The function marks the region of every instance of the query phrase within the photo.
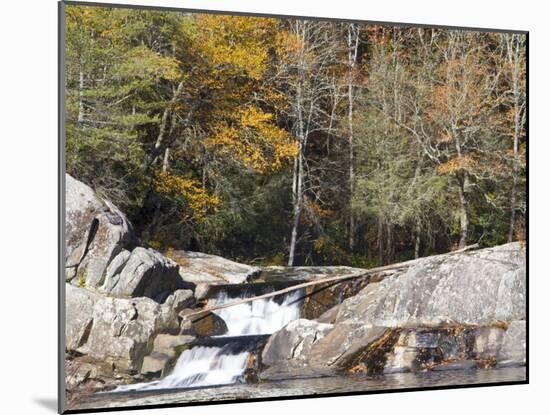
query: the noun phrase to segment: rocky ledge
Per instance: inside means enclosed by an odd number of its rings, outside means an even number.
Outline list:
[[[160,376],[173,364],[179,349],[196,338],[220,334],[228,330],[222,319],[212,314],[195,322],[190,321],[184,315],[205,305],[196,299],[212,285],[243,282],[261,270],[209,254],[180,251],[162,253],[145,246],[140,246],[132,225],[127,218],[113,203],[99,195],[85,184],[66,174],[66,266],[65,270],[66,288],[66,383],[69,399],[75,393],[107,389],[122,383],[132,383]]]
[[[526,329],[525,247],[519,242],[481,250],[426,258],[416,262],[406,270],[398,272],[377,282],[370,282],[355,295],[348,298],[316,320],[301,319],[290,323],[270,337],[262,354],[263,371],[259,374],[261,379],[277,379],[304,371],[314,376],[335,371],[373,374],[406,371],[435,370],[516,365],[525,365]]]

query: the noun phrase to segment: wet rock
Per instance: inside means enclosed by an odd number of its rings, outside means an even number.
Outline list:
[[[226,334],[228,329],[226,324],[224,320],[215,314],[211,312],[201,315],[191,317],[192,331],[193,333],[200,337],[205,337],[221,335]]]
[[[455,327],[447,328],[389,329],[383,336],[361,349],[349,359],[339,361],[340,366],[350,371],[363,371],[370,374],[433,370],[450,370],[467,369],[477,367],[493,367],[497,362],[497,356],[503,343],[504,331],[501,327]]]
[[[89,356],[77,356],[70,354],[66,354],[65,365],[66,380],[65,387],[67,394],[67,398],[69,402],[83,394],[87,395],[92,394],[100,390],[109,390],[122,383],[134,382],[133,377],[126,373],[117,371],[112,364],[101,359],[95,359]]]
[[[291,360],[295,363],[305,363],[313,345],[325,336],[334,326],[330,324],[326,324],[304,319],[299,319],[291,322],[275,334],[270,337],[262,353],[262,360],[263,364],[270,366],[281,361]]]
[[[482,327],[476,330],[475,340],[473,343],[473,349],[472,351],[477,359],[493,358],[498,355],[503,343],[505,331],[502,327],[491,326],[493,327]]]
[[[156,352],[153,352],[149,355],[144,357],[143,362],[141,369],[141,374],[149,376],[160,376],[164,372],[166,367],[170,361],[171,357],[165,354]]]
[[[283,381],[289,379],[310,379],[315,378],[335,376],[337,372],[336,368],[332,367],[321,367],[297,365],[289,361],[282,361],[284,362],[279,362],[275,365],[270,367],[258,374],[260,380],[265,381]]]
[[[330,282],[307,287],[304,291],[305,296],[302,307],[302,317],[309,319],[316,319],[333,308],[339,306],[344,299],[351,297],[355,295],[368,284],[370,278],[354,278],[356,279],[338,282]],[[351,273],[351,269],[344,268]],[[334,322],[336,314],[331,322]],[[331,277],[330,273],[327,277]]]
[[[526,320],[520,321],[513,321],[509,326],[504,335],[503,341],[497,357],[499,366],[511,366],[524,365],[526,362]]]
[[[195,288],[194,293],[195,296],[197,300],[203,300],[207,298],[210,289],[210,285],[205,283],[198,283]]]
[[[474,369],[478,367],[478,362],[471,360],[457,360],[459,361],[446,362],[434,367],[432,370],[438,371],[451,370],[467,370]]]
[[[189,344],[195,340],[195,337],[188,335],[178,335],[164,334],[160,334],[155,337],[153,347],[153,351],[159,353],[166,355],[172,358],[177,355],[175,349],[181,346]]]
[[[135,236],[130,223],[124,214],[108,200],[101,198],[88,186],[66,174],[66,218],[65,222],[66,242],[66,279],[76,284],[88,287],[96,287],[102,285],[107,267],[113,258],[119,254],[125,247],[135,243]]]

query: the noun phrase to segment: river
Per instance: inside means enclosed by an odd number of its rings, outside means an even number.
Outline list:
[[[407,389],[464,385],[479,385],[506,382],[520,382],[525,380],[526,374],[525,366],[504,368],[443,371],[431,371],[416,373],[399,373],[373,377],[360,376],[356,375],[329,377],[310,379],[289,379],[272,382],[264,382],[256,384],[236,384],[216,387],[181,389],[124,392],[97,394],[84,397],[70,409],[87,409],[133,406],[182,404],[197,402],[224,401],[280,397],[307,396],[330,394],[341,394],[363,392],[372,392],[384,390],[403,390]]]

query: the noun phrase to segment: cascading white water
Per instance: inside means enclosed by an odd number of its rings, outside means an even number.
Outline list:
[[[244,373],[250,352],[246,350],[237,352],[232,351],[230,347],[214,347],[196,346],[181,353],[171,374],[157,381],[128,385],[123,385],[116,388],[114,392],[139,391],[163,389],[201,387],[236,383]],[[280,329],[290,322],[300,317],[300,303],[301,291],[296,291],[285,296],[280,304],[271,298],[257,300],[214,311],[220,317],[224,320],[228,328],[228,332],[221,337],[270,334]],[[209,305],[222,304],[235,301],[240,298],[232,298],[223,292],[214,300],[210,301]]]
[[[116,392],[135,390],[143,390],[164,389],[197,387],[213,385],[219,385],[235,383],[244,371],[249,354],[247,351],[236,354],[225,354],[223,348],[217,347],[210,347],[198,346],[183,352],[180,356],[171,374],[160,380],[153,382],[129,385],[124,385],[117,388]]]
[[[273,298],[261,299],[217,310],[213,312],[223,319],[227,325],[228,331],[224,336],[233,336],[250,335],[271,334],[279,330],[291,321],[300,318],[300,308],[299,301],[301,294],[298,290],[285,296],[281,304],[277,303]],[[214,303],[212,305],[224,304],[238,300],[240,298],[231,298],[225,292],[221,292],[215,300],[209,303]]]

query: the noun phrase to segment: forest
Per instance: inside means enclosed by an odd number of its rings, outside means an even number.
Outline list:
[[[66,170],[89,185],[127,213],[143,243],[160,250],[181,249],[217,254],[242,262],[261,265],[348,265],[369,267],[450,251],[475,243],[485,247],[525,238],[526,207],[526,34],[395,26],[365,23],[223,15],[68,5],[66,9]]]

